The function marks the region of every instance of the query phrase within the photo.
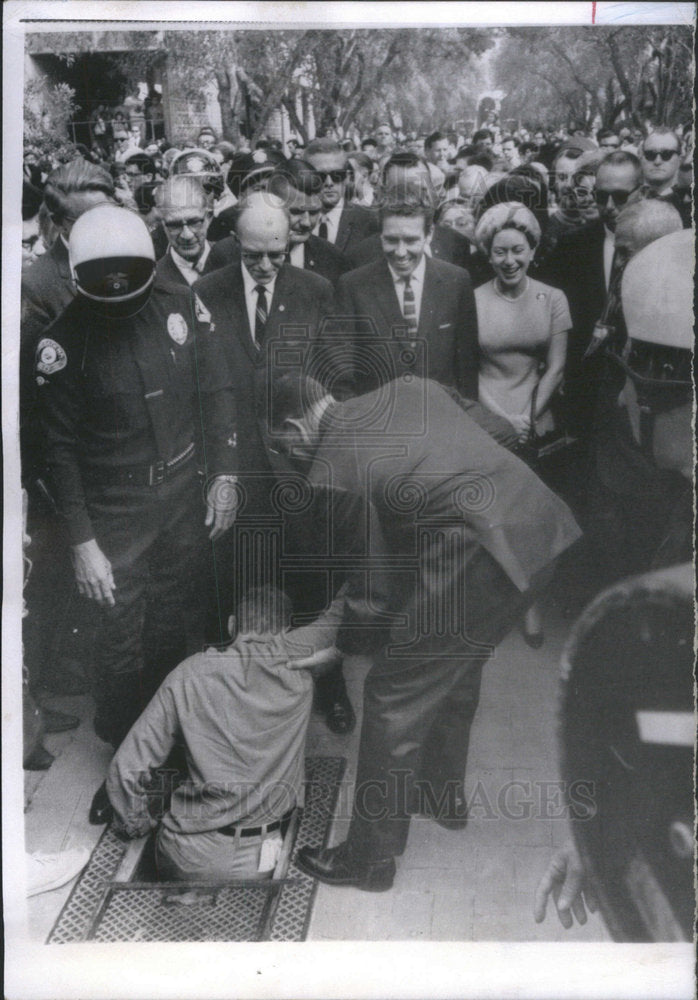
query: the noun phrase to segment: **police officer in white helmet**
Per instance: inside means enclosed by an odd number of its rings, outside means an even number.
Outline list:
[[[98,648],[96,733],[116,748],[167,672],[183,659],[187,616],[206,524],[211,540],[223,534],[234,521],[236,456],[235,411],[225,360],[219,353],[208,313],[187,287],[156,280],[153,246],[145,224],[134,212],[105,204],[85,212],[74,224],[68,244],[77,297],[45,332],[37,347],[35,373],[55,497],[67,528],[79,592],[99,605],[102,617]],[[108,801],[102,785],[94,798],[89,819],[97,823],[109,820]]]

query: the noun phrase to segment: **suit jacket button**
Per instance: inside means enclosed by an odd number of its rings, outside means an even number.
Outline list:
[[[282,303],[278,306],[278,310],[281,312],[285,311],[285,307]]]

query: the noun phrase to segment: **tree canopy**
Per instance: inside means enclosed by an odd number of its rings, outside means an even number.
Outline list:
[[[502,116],[555,124],[572,118],[588,125],[597,117],[610,126],[622,118],[638,124],[688,122],[692,113],[692,35],[689,27],[662,26],[622,27],[553,27],[374,29],[310,29],[248,30],[224,26],[195,30],[169,26],[153,31],[40,33],[26,36],[29,53],[53,53],[68,64],[82,54],[110,50],[124,78],[134,82],[152,79],[155,69],[166,62],[170,89],[203,106],[203,93],[215,83],[224,137],[237,141],[242,121],[251,140],[263,133],[274,110],[286,108],[292,127],[306,139],[311,138],[308,111],[312,108],[315,131],[321,134],[332,127],[340,136],[355,128],[365,134],[381,120],[423,131],[463,118],[474,118],[479,93],[494,86],[505,91]]]
[[[692,31],[688,26],[661,26],[508,28],[501,33],[492,67],[497,83],[507,94],[503,107],[507,116],[533,122],[563,122],[573,119],[588,126],[598,116],[605,126],[612,126],[622,118],[638,126],[645,123],[673,125],[692,119],[693,53]]]

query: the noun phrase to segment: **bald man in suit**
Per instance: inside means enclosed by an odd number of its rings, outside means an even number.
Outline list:
[[[236,601],[236,590],[278,581],[280,552],[253,550],[273,519],[279,521],[280,513],[275,488],[278,482],[255,415],[280,357],[292,355],[301,364],[312,347],[324,320],[334,312],[333,287],[323,277],[287,264],[290,218],[283,201],[267,191],[251,192],[240,204],[236,219],[236,235],[240,250],[239,261],[204,276],[193,287],[211,316],[224,350],[232,377],[238,417],[237,442],[240,487],[243,497],[235,530],[222,538],[215,556],[216,610],[221,636]],[[342,734],[352,731],[356,719],[346,692],[340,664],[317,685],[318,705],[332,731]],[[323,610],[312,606],[321,582],[315,581],[290,596],[300,611]],[[249,552],[245,579],[241,579],[243,550]]]

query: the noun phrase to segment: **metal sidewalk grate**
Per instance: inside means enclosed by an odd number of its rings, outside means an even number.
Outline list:
[[[89,940],[104,942],[231,941],[303,941],[306,935],[317,885],[315,881],[299,871],[292,862],[285,879],[262,882],[240,882],[235,884],[130,882],[113,881],[129,846],[108,828],[98,842],[88,863],[62,910],[46,943],[72,943]],[[327,841],[345,767],[345,758],[308,757],[306,761],[305,804],[296,833],[295,846],[323,846]]]
[[[305,940],[318,883],[295,867],[295,856],[297,849],[304,846],[323,847],[327,842],[346,763],[344,758],[316,757],[307,759],[305,806],[296,838],[292,861],[288,873],[288,881],[284,886],[277,903],[271,927],[270,940],[295,942]]]
[[[262,940],[271,898],[279,892],[279,883],[239,884],[232,886],[197,885],[193,883],[111,883],[88,938],[101,942],[246,942]]]
[[[103,896],[105,884],[114,877],[129,845],[120,839],[107,827],[96,845],[88,862],[61,911],[55,925],[48,938],[47,943],[73,943],[83,941],[87,938],[95,913]]]

